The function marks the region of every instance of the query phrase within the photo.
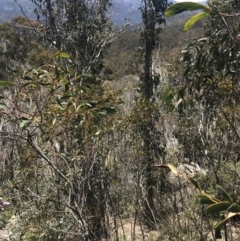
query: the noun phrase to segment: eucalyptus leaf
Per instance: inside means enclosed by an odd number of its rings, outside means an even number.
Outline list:
[[[228,211],[230,212],[234,212],[237,213],[235,212],[240,212],[240,206],[237,204],[233,204],[229,207]]]
[[[207,11],[208,9],[208,7],[198,3],[192,2],[180,2],[182,3],[177,3],[170,6],[164,13],[166,17],[170,17],[183,12],[188,11],[204,10]]]
[[[70,58],[70,55],[68,53],[60,51],[58,51],[53,57],[67,58]]]
[[[59,98],[57,96],[55,99],[58,104],[61,108],[62,110],[63,107],[61,102]]]
[[[28,118],[27,120],[23,120],[20,124],[20,128],[24,128],[25,126],[31,122]]]
[[[179,175],[179,170],[178,172],[177,167],[176,169],[173,165],[169,164],[161,164],[159,165],[155,165],[155,167],[169,168],[174,174]]]
[[[196,14],[188,19],[185,23],[184,26],[184,31],[188,31],[194,24],[202,19],[207,17],[211,15],[207,12],[202,12],[197,14]]]
[[[235,216],[240,216],[240,213],[234,213],[230,212],[229,214],[228,212],[228,215],[224,220],[220,222],[216,225],[214,227],[215,230],[221,230],[225,224],[229,221],[229,219],[233,218]]]
[[[208,207],[207,210],[208,213],[213,213],[211,214],[215,213],[219,213],[219,212],[228,210],[228,209],[232,204],[228,202],[223,202],[215,204],[214,204]]]
[[[227,201],[231,203],[233,203],[232,199],[229,195],[221,186],[217,185],[216,187],[218,192],[220,193],[218,194],[221,194],[225,201]]]
[[[202,204],[216,204],[217,203],[216,199],[215,199],[208,195],[204,193],[205,194],[201,194],[198,196],[200,200],[201,205]]]
[[[0,81],[0,87],[10,87],[14,85],[14,83],[10,81]]]
[[[201,190],[201,188],[197,181],[190,177],[189,179],[192,184],[198,189]]]
[[[5,104],[4,103],[0,103],[0,109],[6,110],[5,109],[7,108]]]

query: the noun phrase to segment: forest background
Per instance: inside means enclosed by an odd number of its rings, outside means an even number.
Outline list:
[[[239,234],[239,168],[240,153],[239,126],[239,78],[240,62],[239,11],[240,5],[237,0],[222,1],[218,0],[208,1],[208,8],[185,5],[181,11],[201,9],[210,14],[187,32],[182,31],[185,20],[193,14],[188,12],[166,19],[163,13],[171,4],[164,0],[142,0],[138,7],[143,22],[138,25],[131,25],[128,18],[122,27],[113,23],[109,11],[113,3],[107,0],[79,1],[28,0],[34,5],[35,21],[24,14],[2,21],[0,28],[0,104],[1,194],[3,199],[12,203],[0,216],[2,230],[0,237],[4,240],[81,240],[85,241],[114,240],[212,240],[217,239],[238,240]],[[222,223],[219,233],[215,226],[227,217],[227,222]]]

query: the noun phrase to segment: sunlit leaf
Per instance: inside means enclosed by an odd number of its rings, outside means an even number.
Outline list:
[[[39,71],[38,70],[34,68],[32,71],[34,74],[38,75],[39,73]]]
[[[204,10],[208,10],[208,7],[198,3],[192,2],[180,2],[182,3],[177,3],[170,6],[164,13],[166,17],[175,16],[173,15],[179,14],[183,12],[188,11]]]
[[[210,14],[207,12],[200,12],[202,13],[198,13],[191,17],[185,22],[184,26],[183,30],[184,28],[184,31],[188,31],[194,24],[204,18],[208,17]]]
[[[4,109],[4,110],[8,107],[4,104],[6,103],[0,103],[0,109]]]
[[[93,77],[93,75],[89,74],[82,74],[81,77],[89,79],[92,79]]]
[[[97,112],[102,115],[107,115],[107,112],[103,110]]]
[[[179,170],[178,172],[177,167],[176,169],[173,165],[169,164],[158,164],[160,165],[155,165],[155,167],[169,168],[174,174],[179,175]]]
[[[115,114],[117,110],[115,107],[100,107],[102,108],[98,108],[96,111],[96,113],[104,115],[109,114]]]
[[[9,81],[0,81],[0,87],[10,87],[14,85],[14,83]]]
[[[25,119],[27,120],[23,120],[20,124],[20,128],[24,128],[27,124],[31,122],[29,119]]]
[[[87,106],[91,108],[94,106],[90,103],[88,102],[83,103],[86,105],[84,106]]]
[[[98,110],[103,111],[104,111],[109,114],[113,114],[116,113],[116,108],[114,107],[103,107]]]
[[[224,220],[220,222],[216,225],[214,227],[215,230],[221,230],[223,227],[229,220],[230,219],[235,216],[240,216],[240,213],[234,213],[230,212],[229,214],[228,212],[228,215]]]
[[[35,83],[34,86],[32,81],[31,81],[29,82],[28,82],[22,85],[21,88],[23,88],[29,85],[33,85],[31,87],[35,86]]]
[[[60,51],[58,51],[53,57],[67,58],[70,58],[70,55],[68,53]]]

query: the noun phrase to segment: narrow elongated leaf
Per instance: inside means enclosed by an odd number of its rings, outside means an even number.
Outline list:
[[[198,189],[201,190],[201,188],[199,184],[198,185],[197,181],[190,177],[189,179],[192,184]]]
[[[24,79],[25,80],[32,81],[33,79],[32,78],[28,76],[24,76],[23,80]]]
[[[208,213],[217,213],[219,212],[228,210],[228,209],[232,204],[228,202],[222,202],[220,203],[214,204],[208,207],[207,210]]]
[[[208,10],[208,7],[198,3],[192,2],[180,2],[182,3],[177,3],[172,5],[168,8],[167,9],[164,14],[165,14],[166,17],[175,16],[173,15],[179,14],[185,11],[189,11],[204,10]]]
[[[10,87],[14,85],[14,83],[9,81],[0,81],[0,87]]]
[[[23,120],[20,124],[20,128],[24,128],[27,124],[31,122],[30,120]]]
[[[82,74],[81,77],[88,79],[92,79],[93,77],[93,75],[89,74]]]
[[[67,53],[60,51],[58,51],[53,57],[67,58],[70,58],[70,55]]]
[[[196,14],[188,19],[184,25],[184,31],[188,31],[194,24],[204,18],[208,17],[210,14],[207,12],[202,12],[197,14]]]
[[[220,222],[216,225],[214,227],[215,230],[221,230],[222,228],[229,220],[230,219],[235,216],[240,216],[240,213],[234,213],[230,212],[229,214],[228,212],[228,215],[224,220]]]
[[[33,85],[31,87],[35,86],[33,87],[37,86],[31,81],[32,82],[28,82],[22,85],[21,88],[23,88],[29,85]]]
[[[201,194],[198,196],[200,199],[200,203],[203,204],[214,204],[218,203],[218,200],[214,199],[216,198],[213,198],[210,196],[204,193],[205,194]]]
[[[60,99],[61,101],[65,100],[69,100],[72,96],[71,94],[65,94],[67,95],[63,95]]]
[[[228,210],[230,212],[236,212],[234,213],[239,212],[240,214],[240,206],[237,204],[232,204]]]
[[[226,201],[231,202],[229,203],[233,203],[232,199],[229,195],[221,186],[217,185],[216,187],[218,192],[219,192],[219,195],[220,193],[225,200]]]
[[[4,110],[8,107],[4,104],[6,103],[2,103],[1,101],[0,105],[0,109],[4,109]]]
[[[57,96],[55,99],[58,104],[61,108],[62,110],[63,107],[61,102],[59,98]]]
[[[107,115],[107,112],[103,110],[97,112],[102,115]]]
[[[104,111],[108,114],[112,114],[116,113],[116,108],[114,107],[103,107],[99,108],[100,111]]]
[[[165,103],[166,102],[172,101],[172,100],[174,97],[174,93],[172,89],[169,89],[165,92],[164,93],[162,99]]]
[[[176,169],[173,165],[169,164],[161,164],[159,165],[155,165],[155,167],[169,168],[174,174],[179,175],[179,170],[178,172],[177,167]]]

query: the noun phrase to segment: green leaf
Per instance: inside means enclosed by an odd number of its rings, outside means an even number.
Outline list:
[[[83,74],[80,76],[87,79],[91,79],[95,77],[91,74]]]
[[[103,115],[110,114],[115,114],[116,112],[116,108],[114,107],[102,107],[97,110],[98,113]]]
[[[200,194],[198,197],[200,198],[200,203],[203,204],[215,204],[219,202],[219,200],[218,200],[214,198],[213,198],[207,194],[203,193],[204,194]]]
[[[6,103],[2,103],[1,101],[0,105],[0,109],[4,109],[4,110],[8,107],[4,104]]]
[[[23,120],[20,124],[20,128],[24,128],[27,124],[31,122],[29,119],[25,119],[27,120]]]
[[[53,126],[56,122],[56,119],[55,117],[52,123]]]
[[[163,102],[169,103],[170,101],[171,103],[175,95],[175,92],[171,89],[167,89],[169,90],[165,91],[162,98]]]
[[[240,214],[240,206],[237,204],[232,204],[230,208],[227,210],[230,212],[235,212],[233,213],[239,212]]]
[[[228,213],[228,215],[224,220],[220,222],[216,225],[214,227],[215,230],[221,230],[224,225],[228,222],[228,220],[235,216],[240,216],[240,213],[230,213],[232,212]]]
[[[102,111],[98,111],[99,114],[103,115],[107,115],[107,112],[103,110]]]
[[[59,51],[52,57],[66,58],[70,58],[70,55],[67,53],[60,51]]]
[[[93,105],[91,103],[87,102],[83,103],[86,105],[84,106],[87,106],[91,108],[93,108]]]
[[[60,107],[62,110],[63,108],[62,104],[59,98],[57,96],[55,99],[57,103]]]
[[[29,85],[33,85],[31,87],[35,86],[33,87],[37,86],[31,81],[32,82],[28,82],[22,85],[21,88],[23,88]]]
[[[217,185],[216,187],[218,192],[220,193],[218,194],[221,194],[223,198],[227,201],[231,203],[233,203],[232,199],[229,195],[221,186]]]
[[[38,69],[34,69],[36,68],[32,69],[32,72],[36,75],[40,74],[39,73]]]
[[[197,14],[196,14],[188,19],[184,25],[184,29],[182,30],[187,31],[194,25],[194,24],[204,18],[208,17],[210,14],[207,12],[202,12]]]
[[[197,181],[190,177],[189,179],[192,184],[198,189],[201,190],[201,188],[199,184],[198,185]]]
[[[222,202],[220,203],[214,204],[208,207],[207,210],[208,213],[217,213],[219,212],[228,210],[229,208],[232,204],[228,202]]]
[[[165,14],[166,17],[170,17],[183,12],[188,11],[204,10],[207,11],[208,9],[208,7],[198,3],[192,2],[180,2],[182,3],[177,3],[172,5],[168,8],[167,9],[164,14]]]
[[[61,101],[68,100],[73,96],[70,94],[65,94],[67,95],[63,95],[60,99]]]
[[[116,112],[116,108],[114,107],[102,107],[101,109],[100,107],[100,111],[105,111],[109,114],[115,114]]]
[[[14,85],[14,83],[9,81],[0,81],[0,87],[10,87]]]
[[[34,80],[32,78],[28,76],[24,76],[23,80],[32,81]]]
[[[178,172],[177,167],[176,169],[173,165],[169,164],[161,164],[159,165],[155,165],[155,167],[169,168],[174,174],[179,175],[179,170]]]

